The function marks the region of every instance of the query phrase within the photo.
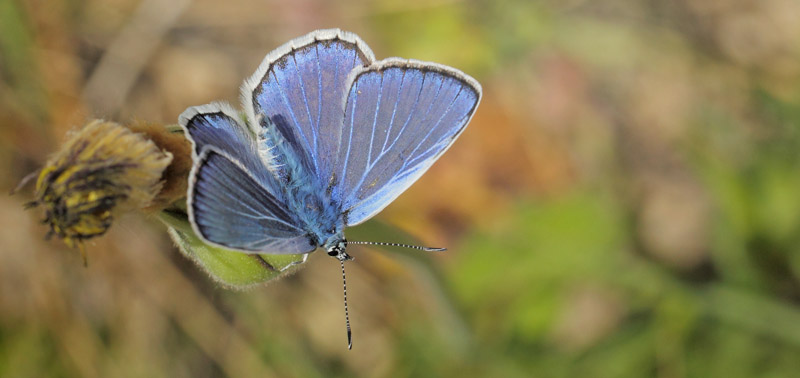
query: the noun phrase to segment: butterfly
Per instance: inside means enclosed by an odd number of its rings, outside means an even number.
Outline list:
[[[340,261],[344,279],[344,261],[352,259],[346,251],[345,229],[370,219],[392,202],[423,174],[453,143],[466,128],[480,101],[482,89],[476,80],[456,69],[438,64],[408,59],[392,58],[377,61],[369,47],[355,34],[337,29],[315,31],[290,41],[268,54],[255,72],[240,88],[244,111],[240,113],[227,104],[219,102],[188,108],[178,119],[193,147],[193,162],[187,195],[187,210],[193,230],[206,243],[250,254],[304,254],[304,263],[309,253],[321,248]],[[352,345],[345,286],[345,314],[347,319],[348,347]],[[416,247],[427,251],[440,249]],[[358,242],[362,244],[393,244]]]

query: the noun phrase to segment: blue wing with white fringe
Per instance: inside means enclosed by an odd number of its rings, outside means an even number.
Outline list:
[[[311,246],[308,237],[294,214],[287,212],[282,190],[278,181],[268,168],[271,156],[262,156],[250,131],[238,122],[233,110],[225,104],[215,103],[187,109],[180,117],[180,123],[193,144],[194,167],[190,175],[190,187],[187,194],[189,216],[196,233],[209,243],[250,253],[269,253],[280,254],[303,253],[313,251],[316,246]]]
[[[330,30],[320,30],[287,43],[268,54],[255,74],[246,81],[242,89],[243,100],[256,134],[260,136],[262,129],[274,126],[280,134],[292,147],[290,163],[296,160],[303,168],[306,174],[311,175],[322,185],[326,185],[333,171],[339,145],[344,113],[344,99],[347,95],[349,74],[356,68],[370,65],[375,60],[372,51],[354,34],[334,29]]]
[[[436,64],[410,60],[388,59],[365,68],[355,70],[350,77],[350,88],[346,103],[344,125],[337,164],[340,181],[334,190],[341,201],[347,225],[356,225],[372,217],[389,204],[419,178],[451,145],[464,129],[472,116],[480,100],[481,88],[475,80],[454,69]]]

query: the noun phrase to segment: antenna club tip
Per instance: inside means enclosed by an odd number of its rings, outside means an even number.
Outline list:
[[[447,251],[447,248],[438,248],[430,247],[426,247],[425,246],[424,251],[431,252],[440,252]]]
[[[351,350],[352,348],[352,341],[351,332],[349,329],[347,333],[348,341],[348,349]]]

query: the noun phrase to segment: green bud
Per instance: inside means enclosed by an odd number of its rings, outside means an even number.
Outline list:
[[[299,263],[303,260],[303,255],[248,254],[211,245],[205,243],[194,233],[189,222],[187,214],[179,210],[170,209],[160,212],[159,217],[168,227],[168,233],[184,255],[193,261],[207,273],[217,282],[229,288],[238,289],[243,289],[267,282],[294,270],[291,265]]]

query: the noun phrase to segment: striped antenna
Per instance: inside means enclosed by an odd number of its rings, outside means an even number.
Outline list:
[[[344,303],[344,307],[346,320],[346,324],[348,344],[348,349],[352,349],[352,336],[350,323],[349,318],[347,300],[346,283],[344,263],[345,259],[339,259],[342,271],[343,285]]]
[[[347,298],[346,279],[344,262],[353,258],[345,253],[345,250],[340,245],[335,248],[329,249],[328,254],[333,257],[336,257],[340,262],[342,273],[344,306],[346,325],[348,344],[348,349],[352,349],[352,335],[348,309]],[[446,251],[446,248],[438,248],[417,246],[399,243],[381,242],[351,241],[342,241],[345,246],[349,244],[367,245],[388,246],[409,248],[429,252],[435,252]]]
[[[348,244],[369,245],[386,246],[401,247],[419,250],[429,252],[437,252],[446,251],[446,248],[439,248],[418,246],[399,243],[383,242],[377,242],[355,241],[349,241],[345,242]]]

